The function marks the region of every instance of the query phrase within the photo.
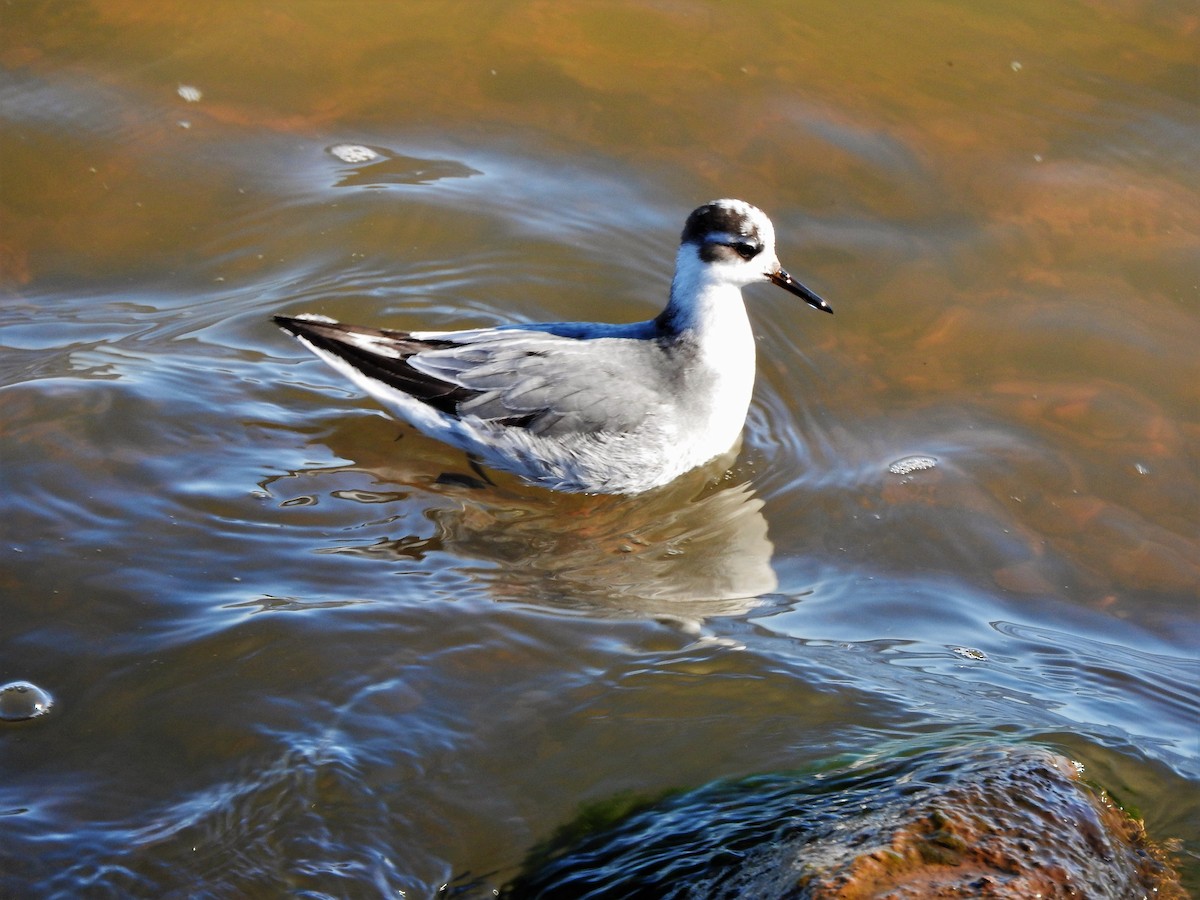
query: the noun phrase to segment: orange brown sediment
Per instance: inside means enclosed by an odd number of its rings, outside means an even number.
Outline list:
[[[1187,896],[1163,853],[1149,842],[1142,824],[1081,783],[1076,767],[1066,758],[1046,750],[1021,749],[1002,764],[925,795],[906,809],[885,809],[830,838],[803,847],[796,897],[814,900],[905,900],[976,897],[1001,898],[1077,898],[1082,896],[1183,898]]]

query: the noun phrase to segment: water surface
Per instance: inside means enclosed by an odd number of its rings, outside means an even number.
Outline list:
[[[1198,19],[1187,5],[1158,2],[814,4],[606,3],[579,8],[540,2],[248,6],[115,2],[9,5],[0,16],[0,554],[0,683],[31,681],[54,698],[48,715],[0,725],[0,893],[53,896],[431,896],[445,883],[478,897],[510,878],[526,853],[589,803],[887,754],[891,748],[998,740],[1043,743],[1067,754],[1178,853],[1193,892],[1200,886],[1200,712],[1196,598],[1200,584],[1200,212]],[[823,317],[768,287],[747,289],[760,352],[757,392],[740,452],[657,493],[634,498],[559,497],[504,478],[478,488],[463,455],[401,427],[269,323],[270,314],[308,312],[399,328],[457,328],[514,320],[647,319],[663,305],[682,218],[698,203],[723,195],[748,198],[775,218],[783,264],[836,308]],[[375,158],[346,162],[342,144],[371,147]]]

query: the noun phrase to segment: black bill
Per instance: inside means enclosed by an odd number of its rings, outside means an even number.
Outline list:
[[[832,314],[833,310],[827,302],[819,296],[794,279],[783,268],[768,275],[769,280],[776,285],[803,299],[807,303],[815,308]]]

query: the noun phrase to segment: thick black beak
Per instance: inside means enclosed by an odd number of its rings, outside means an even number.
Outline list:
[[[807,303],[817,309],[832,314],[833,310],[826,301],[791,277],[783,268],[768,274],[768,279],[774,284],[801,298]]]

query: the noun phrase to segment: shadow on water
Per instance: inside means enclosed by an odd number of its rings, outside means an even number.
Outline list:
[[[384,148],[342,144],[327,149],[329,153],[344,162],[359,164],[338,179],[334,187],[385,187],[389,185],[424,185],[447,178],[466,178],[481,175],[480,171],[453,160],[441,159],[424,159],[398,154]]]

